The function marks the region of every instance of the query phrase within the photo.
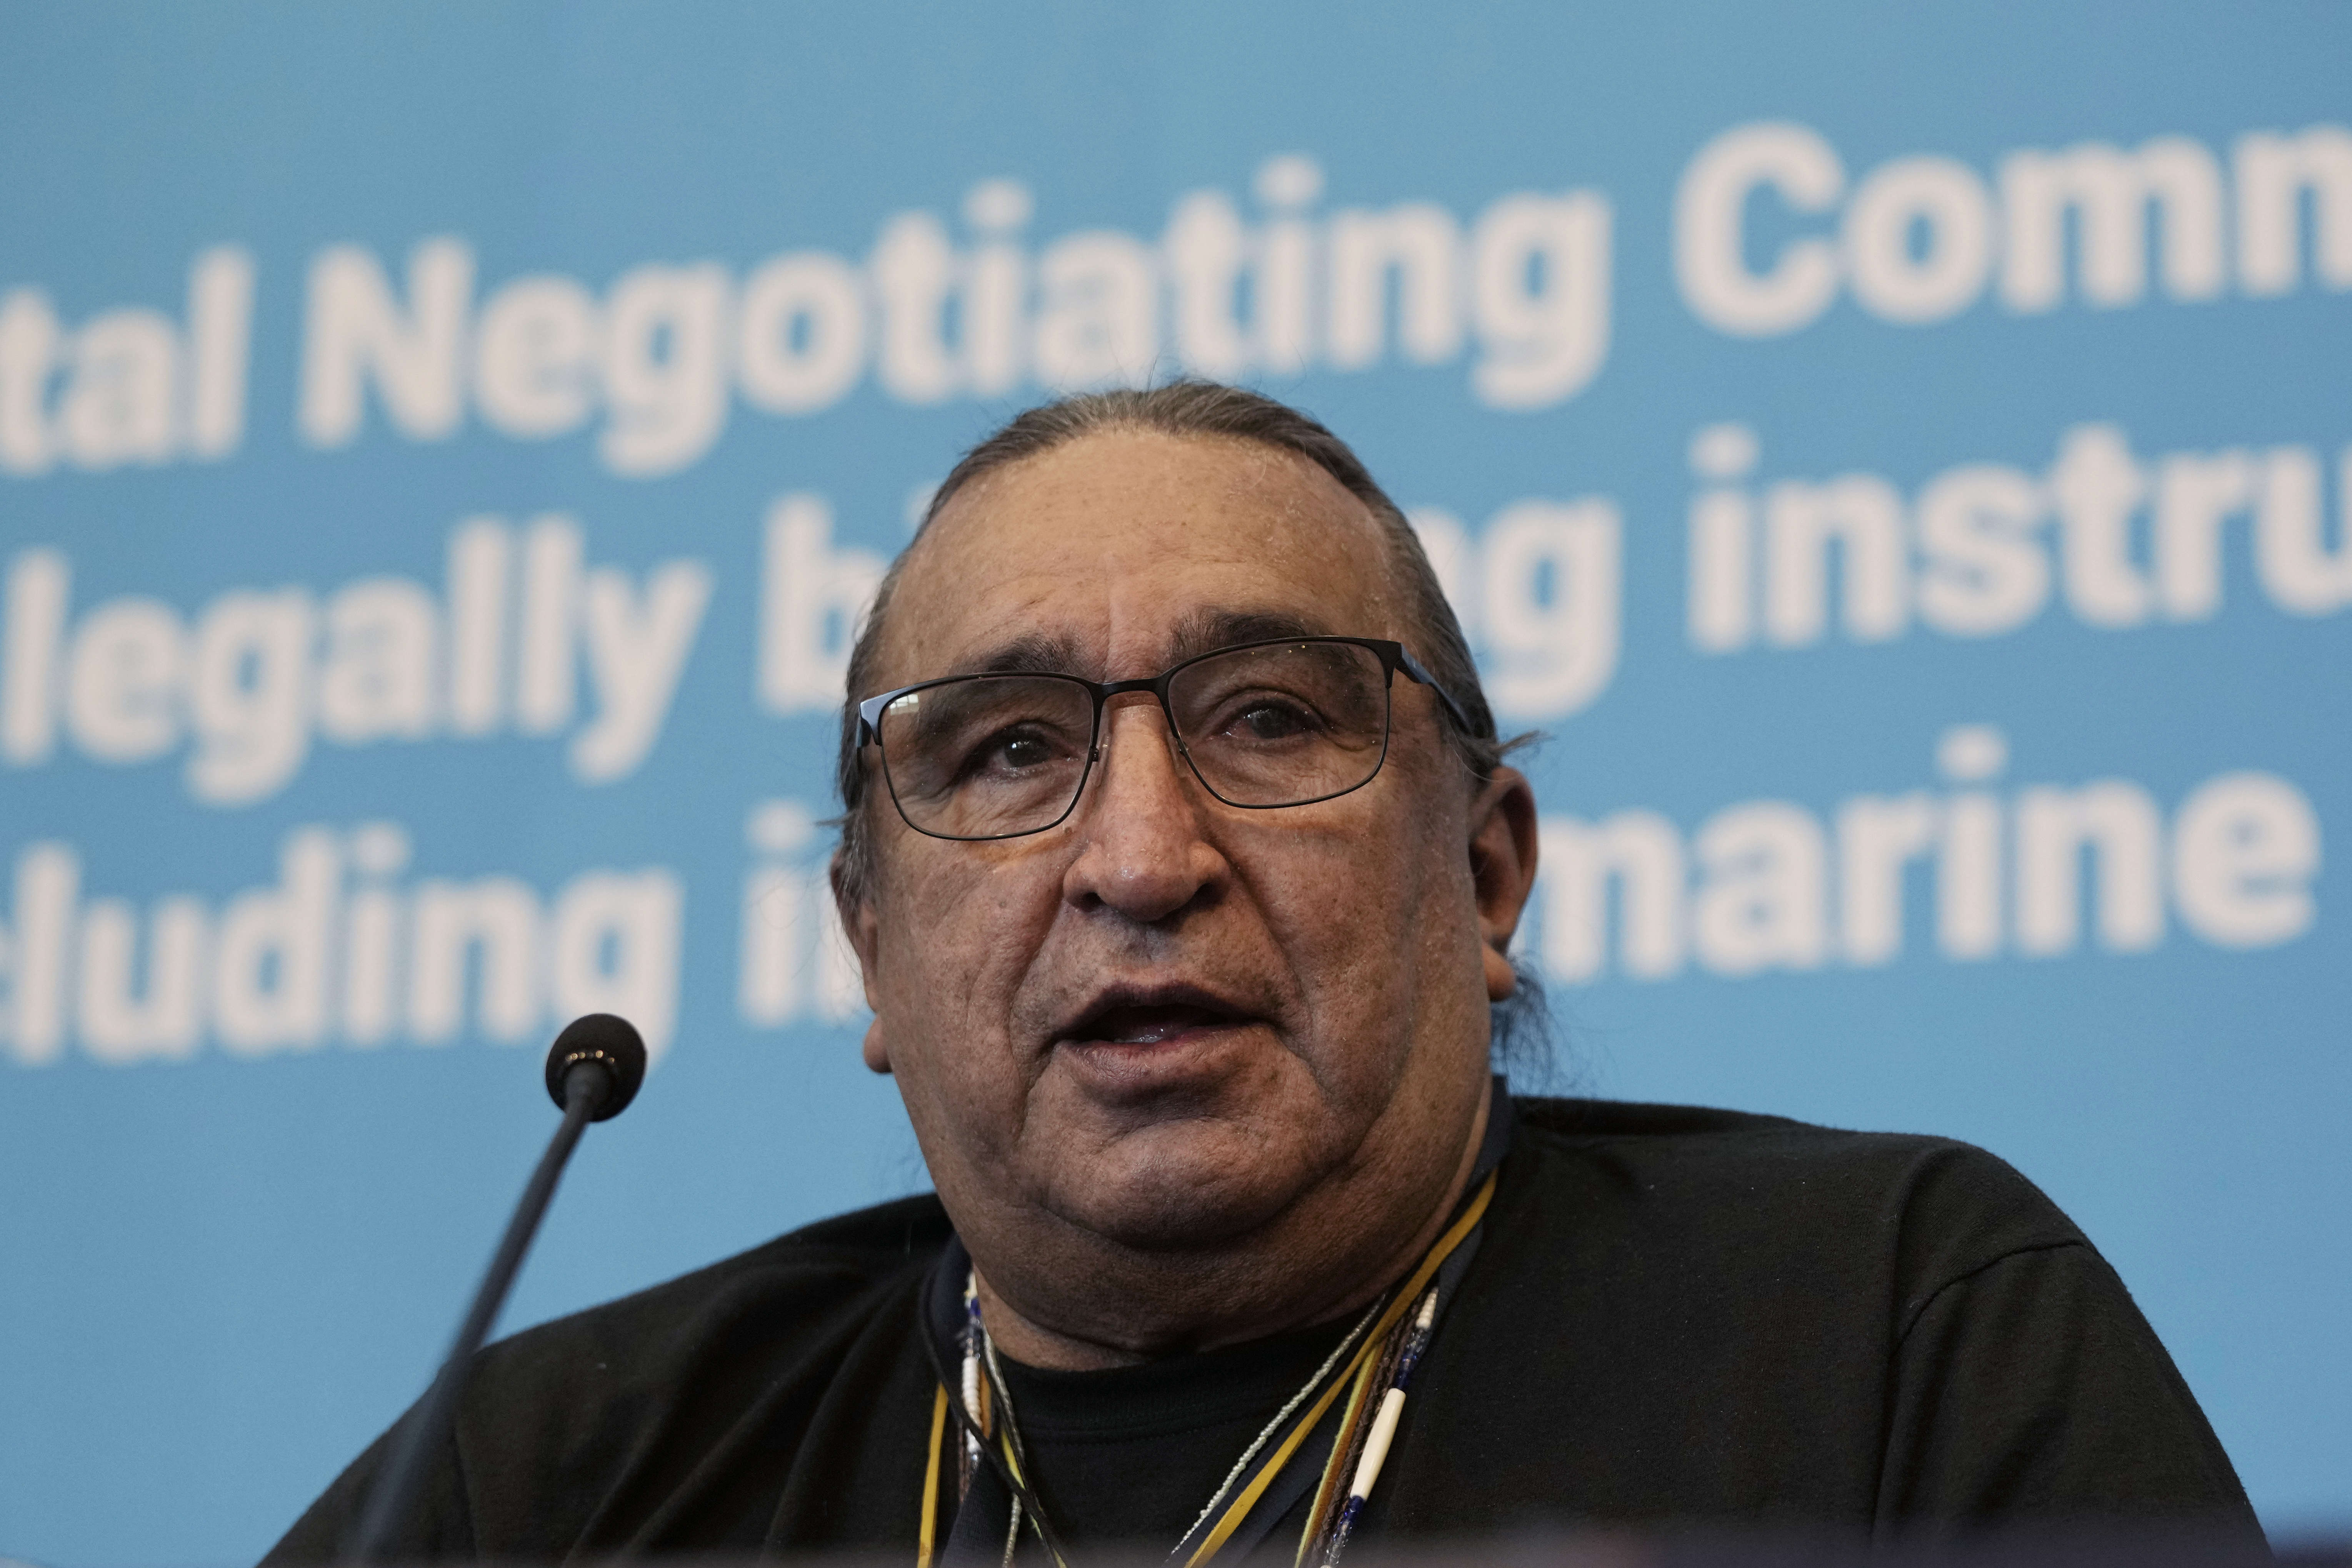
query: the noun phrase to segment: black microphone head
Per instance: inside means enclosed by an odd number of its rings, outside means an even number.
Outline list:
[[[600,1121],[614,1117],[632,1101],[643,1081],[647,1063],[646,1050],[637,1028],[618,1016],[600,1013],[583,1016],[571,1023],[559,1034],[546,1059],[546,1085],[559,1109],[566,1109],[566,1081],[572,1068],[586,1062],[603,1067],[610,1086],[591,1120]]]

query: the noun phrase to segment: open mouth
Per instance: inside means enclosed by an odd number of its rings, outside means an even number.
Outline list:
[[[1058,1036],[1059,1044],[1143,1047],[1171,1046],[1201,1033],[1234,1027],[1253,1021],[1248,1016],[1215,998],[1189,991],[1180,994],[1117,994],[1104,996]]]

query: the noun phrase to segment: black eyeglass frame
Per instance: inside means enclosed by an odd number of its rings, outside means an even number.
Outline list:
[[[1049,823],[1015,832],[978,836],[942,835],[916,824],[899,801],[884,752],[881,773],[900,817],[914,831],[950,842],[991,842],[1047,832],[1063,824],[1075,810],[1102,752],[1102,717],[1106,702],[1114,696],[1149,690],[1157,700],[1179,752],[1198,782],[1220,803],[1244,810],[1280,810],[1335,799],[1368,785],[1382,770],[1393,731],[1393,680],[1399,671],[1431,690],[1465,736],[1472,728],[1462,708],[1401,641],[1339,636],[1312,636],[1263,639],[1215,648],[1180,662],[1157,677],[1101,683],[1055,671],[1020,670],[980,671],[932,679],[881,693],[857,702],[857,749],[871,744],[882,750],[877,723],[884,710],[896,700],[928,689],[980,679],[1047,679],[1064,681],[1087,690],[1092,698],[1093,712],[1087,759],[1066,807]],[[1253,648],[1331,644],[1359,647],[1373,653],[1382,662],[1384,692],[1391,694],[1385,713],[1381,756],[1365,778],[1345,789],[1304,800],[1255,805],[1227,799],[1204,777],[1186,745],[1170,702],[1170,686],[1185,669],[1202,662]]]

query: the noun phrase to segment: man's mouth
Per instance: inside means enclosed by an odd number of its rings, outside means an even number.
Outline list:
[[[1171,1046],[1203,1032],[1231,1028],[1255,1021],[1237,1007],[1189,988],[1160,994],[1129,993],[1113,994],[1097,999],[1070,1026],[1057,1034],[1057,1044],[1141,1047]]]

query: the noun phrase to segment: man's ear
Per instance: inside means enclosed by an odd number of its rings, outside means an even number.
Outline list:
[[[829,868],[829,882],[842,927],[857,959],[866,999],[875,1016],[866,1031],[861,1051],[866,1065],[875,1073],[888,1074],[891,1070],[887,1043],[880,1017],[878,968],[878,925],[869,891],[849,875],[843,851],[836,849]]]
[[[1483,968],[1490,1001],[1502,1001],[1517,988],[1507,952],[1536,877],[1538,835],[1535,800],[1528,781],[1517,769],[1499,767],[1473,802],[1470,816],[1469,853],[1483,947]]]

